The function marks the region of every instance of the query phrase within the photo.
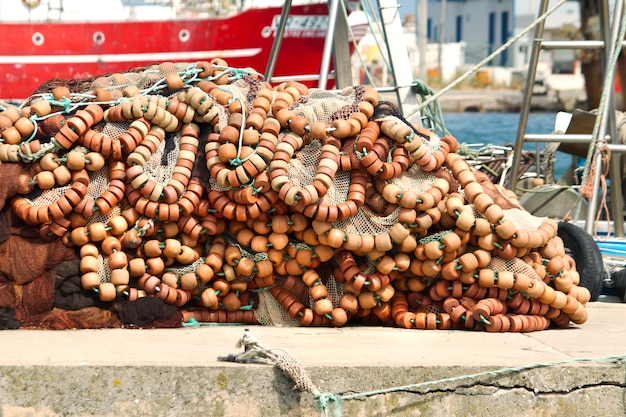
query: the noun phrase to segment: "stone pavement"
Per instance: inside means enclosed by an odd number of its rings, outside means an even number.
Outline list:
[[[318,406],[312,394],[292,389],[295,383],[270,364],[246,364],[218,361],[217,357],[244,352],[236,344],[246,329],[263,345],[277,352],[281,349],[292,355],[296,365],[301,365],[319,391],[345,395],[381,390],[479,373],[479,377],[437,383],[367,396],[361,399],[343,399],[340,407],[343,416],[592,416],[626,416],[626,369],[623,361],[591,361],[580,363],[563,363],[547,367],[532,366],[575,359],[626,355],[626,303],[600,302],[588,304],[589,320],[583,325],[523,334],[457,331],[424,331],[376,327],[320,328],[290,328],[251,326],[206,326],[171,329],[132,330],[128,329],[57,331],[16,330],[0,332],[0,416],[243,416],[318,416]],[[495,375],[484,372],[510,367],[527,367],[532,369]]]

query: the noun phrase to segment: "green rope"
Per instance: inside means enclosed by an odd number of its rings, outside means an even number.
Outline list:
[[[223,70],[220,74],[209,77],[208,80],[213,81],[217,80],[225,75],[228,79],[229,84],[231,80],[229,76],[229,75],[232,71],[234,69],[226,66],[222,66],[213,64],[213,67],[218,69],[222,69]]]
[[[249,288],[248,291],[250,291],[254,293],[261,293],[269,291],[272,288],[276,286],[277,286],[277,284],[273,284],[268,286],[259,288]]]
[[[334,394],[330,393],[321,393],[313,396],[317,403],[319,415],[323,413],[328,414],[330,401],[335,403],[334,417],[341,417],[341,402],[345,400],[361,399],[371,396],[401,391],[415,390],[432,386],[437,385],[474,379],[486,376],[497,376],[531,370],[567,364],[592,363],[595,362],[620,364],[626,359],[626,353],[621,355],[610,356],[591,358],[577,358],[566,360],[525,365],[514,367],[503,368],[495,370],[447,378],[402,386],[383,389],[347,395]]]
[[[441,242],[443,237],[444,236],[453,232],[450,230],[444,230],[446,231],[437,232],[420,239],[418,242],[419,244],[423,245],[430,242],[435,241]]]
[[[96,103],[94,102],[90,101],[98,97],[92,94],[84,93],[72,93],[73,96],[82,98],[82,102],[84,102],[88,101],[90,105],[91,104]]]
[[[323,414],[328,415],[328,411],[330,410],[330,404],[333,403],[334,405],[334,413],[335,417],[342,417],[341,408],[342,396],[330,393],[322,393],[314,395],[314,399],[316,399],[318,407],[318,414],[321,415]]]
[[[469,157],[470,158],[475,159],[475,158],[477,151],[474,150],[471,146],[471,144],[468,144],[464,142],[458,144],[457,152],[456,153],[460,155]]]
[[[247,305],[243,305],[239,307],[239,310],[254,310],[254,308],[255,306],[253,301],[252,301]]]
[[[71,106],[72,102],[70,98],[66,97],[64,97],[60,100],[48,99],[46,100],[52,105],[56,106],[63,107],[63,112],[65,113],[69,113],[72,111]]]
[[[434,91],[422,80],[415,80],[412,88],[415,93],[420,95],[422,104],[428,102],[422,110],[422,114],[430,120],[433,126],[432,126],[434,130],[442,133],[445,135],[449,135],[450,133],[445,126],[442,110],[438,100],[433,100],[429,102],[426,97],[435,95]]]
[[[18,149],[18,153],[21,158],[23,162],[28,163],[35,161],[39,159],[44,155],[50,152],[56,152],[63,147],[53,138],[51,138],[50,142],[42,144],[40,150],[35,153],[30,153],[30,150],[27,146],[28,153],[24,153],[21,146],[19,150]]]
[[[248,186],[250,186],[253,190],[253,194],[256,195],[262,192],[262,191],[264,187],[265,186],[255,187],[255,179],[253,178],[251,182]]]
[[[23,143],[28,143],[35,138],[38,132],[38,125],[37,120],[38,120],[37,116],[32,115],[29,119],[33,124],[34,129],[28,139],[24,140]]]
[[[143,237],[153,225],[153,223],[152,219],[148,219],[148,220],[144,226],[140,227],[139,226],[139,221],[143,219],[145,217],[141,217],[141,218],[137,220],[134,227],[137,231],[139,237]]]
[[[196,319],[192,317],[186,322],[182,322],[182,327],[189,327],[218,326],[222,326],[226,327],[231,326],[243,326],[248,325],[250,324],[244,323],[228,323],[206,322],[200,322],[196,320]]]
[[[185,70],[180,73],[185,83],[187,84],[191,83],[195,81],[199,78],[198,75],[201,71],[201,69],[194,65],[188,65]]]
[[[227,71],[232,74],[233,78],[237,80],[243,79],[245,77],[253,73],[257,76],[259,76],[262,80],[264,79],[264,75],[259,73],[255,71],[253,72],[246,69],[236,68],[228,68]]]

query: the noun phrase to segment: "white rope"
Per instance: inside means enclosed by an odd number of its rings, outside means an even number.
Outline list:
[[[295,382],[297,388],[301,391],[309,392],[314,395],[319,395],[320,391],[314,384],[306,371],[293,355],[281,348],[271,348],[262,344],[250,333],[246,328],[243,335],[235,345],[239,348],[244,347],[244,352],[237,354],[233,354],[223,357],[218,357],[218,360],[225,361],[243,363],[250,363],[273,364],[277,367],[282,370],[285,375]]]

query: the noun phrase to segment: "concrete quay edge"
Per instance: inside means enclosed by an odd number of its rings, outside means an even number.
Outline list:
[[[582,325],[522,334],[455,331],[424,331],[377,327],[319,328],[294,328],[251,326],[205,326],[189,328],[132,330],[127,329],[51,331],[29,330],[0,332],[0,417],[111,416],[239,416],[318,416],[317,405],[312,394],[292,389],[295,383],[274,366],[217,361],[217,357],[243,352],[235,345],[246,328],[266,347],[284,349],[301,365],[319,391],[347,395],[483,373],[479,378],[443,382],[424,387],[377,394],[358,400],[342,400],[342,416],[555,416],[576,415],[615,416],[626,415],[626,369],[623,361],[593,361],[537,367],[531,365],[563,362],[578,358],[600,358],[626,355],[626,304],[597,302],[588,304],[589,320]],[[533,369],[499,375],[484,373],[508,367],[528,367]]]

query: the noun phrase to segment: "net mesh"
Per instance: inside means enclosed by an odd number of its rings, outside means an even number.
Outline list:
[[[290,316],[287,312],[269,292],[259,292],[259,305],[255,312],[255,316],[260,324],[265,325],[288,327],[294,327],[299,325],[298,321],[294,318]]]
[[[144,181],[131,187],[133,178],[125,178],[125,198],[113,205],[108,214],[95,210],[84,220],[87,228],[102,223],[109,225],[126,212],[131,198],[142,199],[142,205],[156,204],[155,217],[136,212],[125,233],[139,232],[139,247],[123,247],[129,261],[146,255],[141,251],[149,240],[158,240],[162,250],[172,238],[195,253],[192,259],[184,259],[184,251],[175,256],[159,255],[164,267],[158,271],[146,256],[146,273],[157,278],[159,290],[145,288],[136,275],[127,286],[175,304],[190,316],[223,322],[245,321],[278,326],[343,324],[351,320],[364,323],[394,323],[419,328],[419,320],[403,320],[404,314],[391,315],[390,305],[402,306],[402,298],[430,300],[411,313],[450,314],[436,294],[447,289],[436,288],[446,263],[458,263],[462,254],[481,248],[477,235],[460,233],[458,224],[463,216],[488,219],[496,243],[509,244],[516,235],[496,235],[501,222],[510,222],[516,230],[547,237],[509,259],[493,248],[486,269],[522,274],[559,290],[551,273],[546,279],[538,275],[528,255],[539,252],[554,239],[554,228],[522,209],[514,198],[476,173],[476,181],[502,210],[502,216],[481,212],[470,202],[453,157],[454,139],[411,127],[390,103],[379,102],[365,86],[351,86],[338,93],[315,89],[303,89],[299,82],[271,87],[244,70],[215,65],[213,76],[200,76],[207,63],[163,63],[118,74],[111,74],[80,80],[53,80],[41,86],[22,108],[36,108],[38,99],[48,100],[53,109],[49,115],[32,114],[31,120],[40,127],[40,149],[29,146],[20,150],[21,162],[37,164],[46,153],[57,152],[62,164],[70,149],[88,153],[91,149],[79,139],[65,147],[60,127],[54,128],[53,116],[62,115],[63,123],[76,122],[79,112],[94,104],[108,111],[106,120],[89,127],[113,142],[121,142],[137,118],[167,128],[163,139],[141,166]],[[383,180],[380,173],[366,165],[373,150],[358,149],[359,138],[366,128],[360,121],[360,133],[337,138],[337,155],[349,158],[353,170],[368,176],[363,188],[351,171],[336,170],[325,193],[314,205],[333,208],[350,207],[350,215],[321,218],[318,211],[287,204],[284,190],[301,190],[316,184],[322,163],[326,164],[323,147],[336,142],[308,136],[314,123],[324,123],[329,137],[335,134],[334,122],[348,122],[360,113],[381,130],[376,140],[380,163],[404,167],[401,172]],[[244,131],[256,127],[245,125],[262,97],[269,107],[257,114],[283,121],[274,146],[289,142],[291,121],[303,116],[308,123],[302,147],[294,149],[286,170],[287,183],[276,189],[255,189],[245,202],[239,195],[253,187],[258,174],[266,173],[273,188],[270,156],[256,144],[243,144]],[[46,218],[36,225],[39,216],[15,203],[16,213],[32,226],[63,238],[72,246],[70,213],[61,218]],[[143,188],[150,181],[165,187],[180,180],[181,165],[187,167],[199,189],[185,183],[176,203],[165,202],[165,193],[151,200]],[[26,206],[48,208],[78,187],[72,184],[21,194]],[[110,164],[88,173],[89,181],[85,196],[92,204],[112,187]],[[237,158],[225,158],[219,153],[225,143],[220,135],[234,125],[239,132]],[[433,189],[443,189],[431,208],[422,210],[401,200],[402,193],[437,196]],[[477,300],[464,295],[478,282],[478,272],[464,279],[462,292],[453,296],[471,310]],[[407,208],[420,216],[427,214],[434,222],[427,231],[415,232],[416,224],[405,223]],[[102,249],[96,260],[101,284],[110,283],[113,269]],[[217,258],[225,265],[228,251],[236,248],[239,257],[228,266],[236,272],[236,281],[209,254],[221,245]],[[241,241],[237,231],[246,229],[270,242],[266,248],[254,249],[251,240]],[[198,126],[197,149],[183,141],[183,127],[193,123]],[[202,313],[202,296],[211,288],[218,288],[218,303]],[[443,255],[428,259],[420,251],[430,242],[440,242]],[[364,245],[368,237],[376,244],[366,252],[347,245],[355,235]],[[158,116],[148,115],[153,102],[174,122],[158,124]],[[445,243],[453,233],[468,239],[446,254]],[[166,220],[158,218],[165,205],[173,203],[180,215]],[[452,195],[466,199],[456,214],[446,207]],[[286,215],[290,221],[284,229],[272,224],[274,214]],[[188,273],[196,273],[197,283],[186,289],[180,278]],[[71,95],[60,100],[50,94],[58,87],[69,88]],[[161,280],[163,272],[174,272],[179,281],[165,285]],[[573,264],[557,247],[556,254],[566,260],[562,274],[569,275]],[[577,323],[585,320],[578,309],[554,317],[572,316]],[[287,100],[288,121],[282,120],[280,100]],[[296,215],[305,213],[306,224],[296,228]],[[437,324],[423,323],[423,328],[441,327],[447,321],[438,319]],[[571,296],[584,305],[585,290]],[[270,262],[273,270],[263,275],[260,270]],[[354,188],[363,201],[354,206]],[[213,147],[212,135],[219,135],[218,149]],[[246,145],[252,154],[238,159]],[[140,107],[133,104],[138,96],[146,99]],[[421,275],[427,263],[435,272]],[[227,181],[219,180],[222,170],[228,170]],[[105,101],[97,101],[103,90],[109,93]],[[133,150],[123,149],[122,163]],[[385,192],[390,187],[398,191],[398,197]],[[189,159],[189,149],[194,149],[193,162]],[[437,163],[426,170],[430,158]],[[286,236],[288,244],[281,244],[280,236]],[[396,127],[406,133],[395,136]],[[33,137],[19,143],[26,146]],[[179,111],[168,106],[178,103]],[[351,295],[358,303],[353,308]],[[318,274],[309,279],[311,270]]]

